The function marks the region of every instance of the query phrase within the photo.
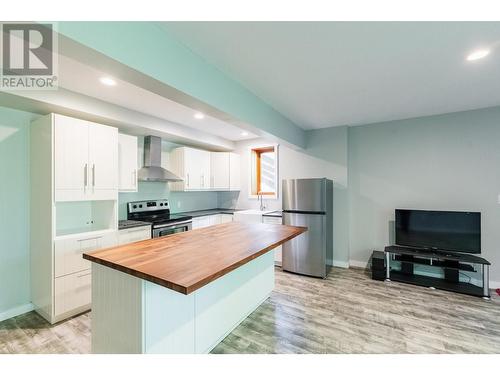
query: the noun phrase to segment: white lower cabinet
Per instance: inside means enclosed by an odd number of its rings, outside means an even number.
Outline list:
[[[209,216],[210,220],[210,225],[216,225],[221,224],[221,215],[219,214],[215,214],[217,215],[213,215]]]
[[[82,235],[74,235],[54,240],[54,316],[52,323],[56,322],[89,309],[91,304],[91,263],[83,258],[83,253],[114,246],[118,244],[116,231],[111,231],[102,233],[89,233]]]
[[[75,236],[65,239],[54,240],[55,277],[63,276],[84,270],[90,269],[91,265],[89,261],[83,259],[83,253],[117,245],[116,232],[113,231],[109,233],[97,234],[88,234],[84,236]]]
[[[70,316],[89,309],[91,305],[91,270],[88,269],[83,271],[68,275],[59,277],[55,279],[55,301],[54,306],[55,310],[55,314],[60,320]]]
[[[233,220],[233,215],[231,214],[222,214],[218,215],[221,217],[221,223],[225,223],[232,222]]]
[[[192,220],[192,229],[197,229],[207,227],[211,225],[212,225],[211,222],[210,216],[203,216],[199,217],[194,217]]]
[[[277,217],[264,216],[262,217],[262,221],[263,223],[272,224],[282,224],[282,219],[281,217]],[[280,245],[274,249],[275,264],[281,266],[282,264],[282,246]]]
[[[151,226],[147,225],[148,226],[143,226],[134,228],[119,230],[118,233],[118,245],[124,245],[124,244],[136,242],[149,239],[151,238]]]
[[[194,217],[193,220],[192,225],[192,229],[194,229],[201,228],[224,223],[231,222],[233,221],[233,215],[231,214],[214,214],[216,215],[211,215],[198,217]]]

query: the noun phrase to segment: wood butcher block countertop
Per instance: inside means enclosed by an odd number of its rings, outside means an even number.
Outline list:
[[[306,231],[308,228],[283,225],[235,222],[231,222],[153,239],[137,242],[116,247],[86,253],[82,256],[88,260],[129,274],[174,290],[184,294],[189,294],[209,283],[271,250]]]

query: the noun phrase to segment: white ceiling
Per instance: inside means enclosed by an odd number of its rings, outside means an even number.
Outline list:
[[[167,22],[162,25],[188,47],[227,74],[237,80],[280,112],[305,129],[345,125],[355,125],[459,111],[500,105],[500,22],[391,22]],[[473,62],[465,61],[466,54],[483,45],[494,49],[486,59]]]
[[[88,96],[132,110],[214,135],[233,141],[237,141],[256,138],[257,136],[247,131],[248,135],[242,135],[244,130],[236,126],[207,115],[201,120],[195,119],[194,114],[198,112],[193,109],[120,79],[113,76],[113,72],[105,72],[59,54],[59,86],[65,89]],[[116,86],[106,86],[100,83],[98,79],[104,76],[113,77],[117,82]]]

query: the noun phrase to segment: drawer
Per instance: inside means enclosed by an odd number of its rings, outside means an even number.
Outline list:
[[[90,235],[66,239],[56,240],[54,245],[55,269],[55,277],[58,277],[89,269],[91,266],[90,262],[82,258],[83,253],[117,245],[117,241],[116,232],[99,235]]]
[[[56,316],[70,312],[74,310],[81,310],[90,307],[91,301],[91,269],[60,277],[55,279],[55,299],[54,303]]]
[[[122,230],[118,231],[118,241],[119,245],[150,239],[151,237],[151,226],[144,226],[140,227]]]

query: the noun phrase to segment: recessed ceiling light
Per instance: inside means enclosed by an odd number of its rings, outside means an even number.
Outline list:
[[[248,136],[248,132],[243,132],[242,131],[241,136]]]
[[[104,76],[105,77],[102,77],[98,80],[103,84],[109,86],[114,86],[116,85],[116,81],[113,78]]]
[[[194,113],[194,118],[197,119],[202,119],[206,116],[202,113],[196,113],[195,115]]]
[[[481,49],[473,52],[466,57],[467,61],[473,61],[481,59],[489,55],[490,54],[490,50],[488,49]]]

